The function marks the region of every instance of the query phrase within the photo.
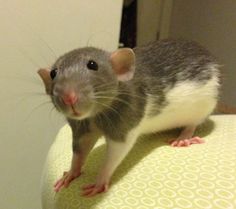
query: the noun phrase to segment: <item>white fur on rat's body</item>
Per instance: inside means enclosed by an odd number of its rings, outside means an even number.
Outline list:
[[[217,101],[218,90],[219,82],[218,75],[209,80],[205,85],[201,84],[201,82],[191,81],[186,81],[180,82],[167,93],[166,97],[169,104],[157,115],[150,116],[151,109],[155,102],[153,102],[153,96],[149,95],[145,109],[145,114],[143,118],[140,122],[136,127],[129,131],[124,142],[116,142],[112,140],[107,140],[108,148],[108,152],[106,158],[106,162],[103,164],[107,167],[100,174],[97,181],[103,183],[106,178],[105,182],[111,177],[116,168],[125,157],[133,146],[140,135],[145,134],[162,131],[169,129],[180,127],[192,127],[194,128],[204,121],[211,113],[214,109],[216,105]],[[210,66],[214,68],[216,66]]]
[[[195,126],[199,125],[213,110],[215,108],[217,101],[217,96],[218,92],[217,87],[219,82],[217,77],[213,77],[213,78],[203,85],[201,83],[192,81],[185,81],[181,82],[168,92],[166,96],[168,104],[157,116],[150,117],[150,108],[156,104],[152,102],[152,96],[149,96],[147,104],[145,109],[145,115],[139,124],[137,128],[136,128],[139,134],[162,131],[164,130],[178,127]]]

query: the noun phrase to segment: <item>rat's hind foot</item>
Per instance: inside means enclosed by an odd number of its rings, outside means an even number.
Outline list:
[[[66,189],[73,180],[81,175],[81,174],[80,170],[79,172],[74,172],[70,170],[69,172],[64,172],[63,177],[60,178],[54,185],[54,190],[55,192],[59,192],[64,186]]]
[[[204,140],[197,136],[195,137],[193,137],[194,132],[196,128],[196,126],[189,126],[182,130],[181,134],[180,135],[177,139],[173,140],[170,140],[169,142],[171,146],[176,147],[186,147],[191,145],[192,144],[199,144],[204,143]]]
[[[204,143],[204,140],[201,138],[197,136],[195,137],[193,137],[189,139],[180,139],[172,140],[170,141],[170,145],[173,147],[187,147],[191,145],[192,144],[199,144]]]

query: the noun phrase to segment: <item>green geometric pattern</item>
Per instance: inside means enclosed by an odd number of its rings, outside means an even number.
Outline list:
[[[140,138],[134,147],[116,171],[112,179],[112,183],[108,192],[91,198],[85,198],[80,196],[82,185],[94,182],[95,178],[104,156],[105,150],[104,139],[100,139],[91,153],[84,168],[84,174],[72,182],[69,188],[63,190],[56,194],[53,191],[53,183],[69,168],[71,159],[71,132],[68,125],[64,126],[60,131],[56,139],[49,152],[44,172],[42,184],[42,193],[43,209],[87,209],[91,208],[102,209],[164,209],[168,208],[173,209],[236,209],[236,115],[219,115],[217,116],[211,116],[209,120],[199,127],[196,134],[204,138],[205,143],[203,144],[180,148],[172,147],[167,144],[168,140],[174,138],[178,135],[179,130],[170,131],[156,134]]]

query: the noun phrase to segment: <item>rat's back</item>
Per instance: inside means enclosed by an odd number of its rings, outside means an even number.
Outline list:
[[[214,57],[205,49],[196,43],[195,42],[180,40],[165,40],[158,42],[152,43],[146,46],[134,49],[136,56],[136,72],[133,80],[138,86],[142,85],[145,93],[147,102],[145,108],[145,115],[141,122],[139,128],[141,133],[146,133],[169,129],[176,127],[196,126],[202,122],[214,109],[217,103],[219,83],[219,72],[218,65]]]
[[[183,40],[164,40],[154,42],[142,47],[138,47],[134,49],[136,57],[136,79],[144,78],[143,77],[145,74],[147,78],[152,78],[156,80],[155,82],[161,83],[169,85],[173,85],[177,82],[180,82],[186,80],[191,80],[203,82],[209,80],[213,76],[218,76],[218,65],[214,56],[207,50],[196,42]],[[212,68],[213,65],[216,68]]]

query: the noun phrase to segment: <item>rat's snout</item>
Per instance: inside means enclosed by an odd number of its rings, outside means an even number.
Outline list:
[[[64,92],[62,96],[62,101],[63,101],[65,105],[74,105],[77,101],[78,103],[78,97],[74,91],[73,90],[69,90],[71,91]]]

